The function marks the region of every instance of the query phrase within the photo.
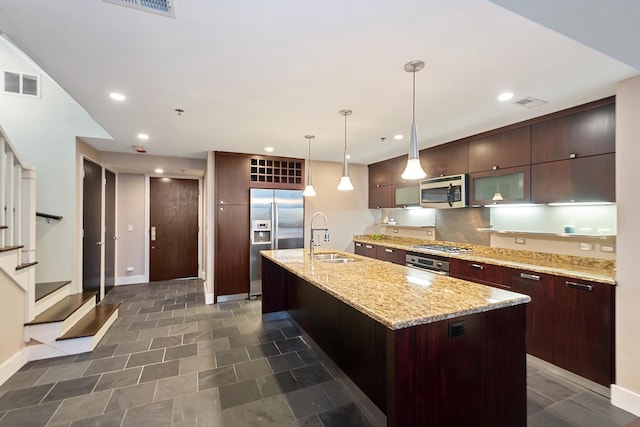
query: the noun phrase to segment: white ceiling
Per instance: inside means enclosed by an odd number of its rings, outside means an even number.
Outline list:
[[[347,107],[355,112],[348,119],[348,149],[352,162],[366,164],[406,153],[411,119],[411,75],[403,70],[404,63],[417,58],[426,61],[426,69],[416,74],[417,124],[420,149],[614,94],[616,82],[638,74],[638,70],[485,0],[403,0],[301,1],[297,0],[253,1],[175,0],[175,20],[96,0],[0,0],[0,29],[81,104],[98,123],[113,136],[113,140],[86,140],[100,151],[132,152],[131,145],[144,145],[151,155],[203,158],[209,150],[262,153],[265,146],[274,146],[274,155],[307,157],[305,134],[316,134],[312,147],[314,160],[341,161],[344,139],[344,122],[338,111]],[[515,93],[515,100],[530,96],[549,102],[534,110],[496,101],[496,96],[505,89]],[[126,94],[127,101],[117,104],[107,96],[112,90]],[[139,132],[149,133],[150,141],[142,142],[135,138]],[[392,141],[397,132],[406,136],[403,142]],[[176,107],[186,111],[178,117]]]

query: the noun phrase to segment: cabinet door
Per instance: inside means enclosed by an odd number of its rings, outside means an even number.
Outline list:
[[[488,285],[505,289],[509,289],[509,287],[503,283],[502,276],[502,267],[490,264],[487,264],[479,262],[469,261],[452,258],[450,261],[450,275],[453,277],[471,281],[482,284]]]
[[[615,152],[615,103],[602,106],[532,125],[532,163],[537,163],[568,159],[574,157],[582,157]]]
[[[393,169],[392,171],[393,166],[391,161],[385,161],[377,163],[368,165],[369,179],[369,188],[392,185],[393,181],[392,177]]]
[[[547,361],[553,363],[554,324],[553,293],[555,276],[511,268],[505,268],[503,272],[503,278],[505,285],[509,286],[512,291],[530,296],[532,301],[527,305],[527,330],[526,337],[528,353]]]
[[[554,293],[554,320],[555,324],[554,335],[554,347],[555,353],[554,364],[605,386],[609,387],[613,381],[614,342],[613,338],[614,324],[614,287],[610,285],[562,277],[556,277]]]
[[[359,252],[355,252],[358,253],[358,254],[372,258],[377,258],[377,245],[367,244],[368,243],[363,243],[361,248]]]
[[[529,202],[531,198],[530,166],[502,169],[495,171],[474,173],[469,175],[469,205],[485,205],[494,203],[493,197],[496,193],[500,193],[503,198],[503,202],[512,203],[518,203]]]
[[[394,207],[393,199],[394,195],[393,190],[394,190],[393,186],[389,185],[388,186],[372,187],[369,188],[369,209],[389,208]]]
[[[376,259],[386,261],[402,265],[406,264],[406,251],[401,249],[385,247],[386,246],[377,246],[376,251]]]
[[[397,185],[409,184],[413,183],[418,184],[418,180],[406,180],[402,178],[402,174],[406,167],[408,159],[408,155],[402,155],[404,156],[397,157],[390,160],[391,164],[392,184]]]
[[[250,172],[250,158],[245,155],[240,155],[221,153],[216,153],[215,164],[216,172],[216,196],[218,204],[240,204],[249,205]]]
[[[249,205],[218,205],[216,225],[215,291],[216,296],[249,293],[249,260],[250,256],[249,245]]]
[[[600,155],[531,165],[531,200],[535,203],[566,202],[615,202],[615,153]]]
[[[394,202],[394,206],[398,207],[419,206],[420,202],[420,192],[418,184],[412,185],[403,185],[393,185]]]
[[[426,149],[420,151],[420,157],[421,163],[426,173],[428,178],[468,173],[469,169],[469,162],[468,141],[460,142],[450,143]]]
[[[356,254],[365,256],[364,243],[358,242],[354,242],[354,253]]]
[[[476,172],[494,170],[526,165],[530,165],[531,141],[531,133],[530,126],[527,126],[476,139],[469,141],[469,172]]]

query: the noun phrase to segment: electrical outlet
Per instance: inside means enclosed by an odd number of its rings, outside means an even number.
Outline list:
[[[427,236],[433,236],[433,231],[429,230],[426,232]]]
[[[583,251],[592,251],[593,249],[593,244],[589,243],[585,243],[581,242],[580,244],[579,242],[579,249]]]
[[[526,244],[526,240],[525,238],[517,237],[515,239],[515,243],[518,244]]]
[[[126,267],[126,272],[129,273],[133,272],[134,271],[134,267],[130,266],[131,267]]]
[[[615,251],[615,247],[613,246],[605,245],[601,245],[600,249],[602,253],[603,252],[614,253]]]
[[[398,233],[398,229],[396,228],[394,228],[393,231],[393,233]]]

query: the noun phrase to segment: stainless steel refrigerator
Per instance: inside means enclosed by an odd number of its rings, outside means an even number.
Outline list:
[[[250,237],[250,281],[249,298],[254,298],[261,295],[261,260],[260,251],[268,249],[280,249],[301,248],[305,245],[303,241],[304,231],[304,203],[302,191],[296,190],[274,190],[250,189],[250,222],[251,226]]]

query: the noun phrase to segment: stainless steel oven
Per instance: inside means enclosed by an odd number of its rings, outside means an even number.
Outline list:
[[[420,206],[426,208],[454,208],[465,207],[467,202],[466,175],[456,175],[425,179],[420,181]]]
[[[406,259],[406,264],[407,266],[429,271],[441,275],[449,275],[449,258],[437,255],[419,253],[407,252]]]

